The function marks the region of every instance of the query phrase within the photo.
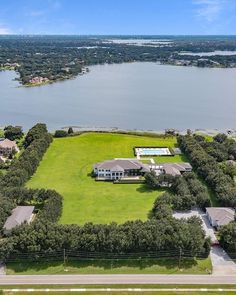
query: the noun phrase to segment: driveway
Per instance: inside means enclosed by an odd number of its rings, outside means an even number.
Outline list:
[[[218,246],[213,246],[211,247],[210,256],[213,268],[213,275],[236,275],[236,265],[223,249],[222,247]],[[198,209],[194,209],[189,211],[183,212],[174,212],[173,215],[176,219],[180,219],[182,218],[187,219],[193,216],[195,216],[199,217],[202,221],[202,226],[205,232],[207,237],[210,237],[213,243],[217,241],[217,239],[215,235],[214,230],[209,221],[206,215],[202,210]]]
[[[207,217],[205,213],[201,210],[197,208],[189,211],[187,211],[181,212],[177,211],[173,213],[173,217],[177,218],[175,219],[180,219],[182,218],[187,219],[193,216],[199,217],[202,221],[202,226],[205,232],[207,237],[210,237],[213,243],[217,241],[217,239],[215,235],[213,227],[211,226]]]
[[[223,249],[222,247],[218,246],[213,246],[211,249],[210,255],[212,263],[213,269],[213,275],[235,275],[236,277],[236,265],[233,261]]]
[[[5,272],[5,263],[4,265],[1,261],[0,264],[0,276],[3,275],[7,274]]]

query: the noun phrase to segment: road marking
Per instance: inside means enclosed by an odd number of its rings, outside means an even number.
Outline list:
[[[19,289],[3,289],[4,292],[15,292],[13,293],[22,292],[74,292],[100,292],[116,292],[114,291],[123,292],[175,292],[215,292],[219,291],[236,292],[236,288],[232,289],[230,289],[224,288],[226,289],[218,288],[69,288],[63,289],[65,288],[57,289],[52,288],[42,289],[34,289],[30,288],[26,289],[21,289],[17,288]]]

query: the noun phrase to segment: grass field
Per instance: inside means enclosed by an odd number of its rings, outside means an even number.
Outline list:
[[[124,184],[117,185],[107,182],[96,182],[90,175],[94,164],[104,160],[122,157],[134,157],[133,150],[133,146],[148,146],[153,145],[167,147],[172,147],[176,145],[176,137],[162,138],[157,138],[105,133],[87,133],[80,136],[59,139],[55,139],[46,153],[36,173],[28,183],[27,186],[33,188],[48,188],[57,190],[64,198],[63,210],[63,214],[60,221],[63,224],[83,224],[87,222],[100,223],[109,223],[113,221],[122,223],[128,220],[133,220],[137,219],[146,220],[148,213],[152,207],[153,203],[157,196],[163,192],[162,190],[156,191],[149,190],[145,185],[135,184]],[[165,161],[173,161],[175,157],[165,157]],[[176,156],[176,161],[180,161],[179,156]]]
[[[71,261],[66,263],[66,267],[62,262],[37,262],[11,263],[7,264],[7,274],[23,274],[27,275],[38,274],[156,274],[194,274],[209,274],[212,269],[211,262],[209,258],[205,259],[183,259],[179,269],[178,264],[178,259],[158,259],[124,260],[89,260]]]

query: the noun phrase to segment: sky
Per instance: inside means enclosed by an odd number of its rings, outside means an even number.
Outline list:
[[[236,0],[0,0],[0,34],[65,34],[88,35],[98,34],[103,35],[189,35],[236,35]]]

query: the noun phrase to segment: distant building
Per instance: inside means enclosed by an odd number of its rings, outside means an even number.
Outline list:
[[[12,212],[11,216],[8,217],[5,223],[3,228],[4,232],[4,234],[7,234],[11,232],[11,230],[17,226],[18,226],[25,222],[30,223],[32,220],[33,216],[34,206],[19,206],[12,210]]]
[[[40,84],[48,82],[49,80],[48,78],[39,76],[37,76],[32,78],[29,80],[30,85],[31,84]]]
[[[122,159],[117,159],[113,160],[108,160],[101,163],[98,163],[94,165],[94,171],[93,169],[94,175],[98,178],[96,179],[107,180],[115,180],[127,177],[138,176],[144,175],[145,173],[150,171],[149,165],[145,164],[142,163],[136,160]]]
[[[14,151],[18,152],[19,150],[15,141],[12,141],[8,139],[2,138],[0,138],[0,155],[7,155],[11,154]]]
[[[226,225],[232,221],[234,221],[235,215],[235,211],[233,208],[221,207],[207,207],[206,209],[206,213],[211,225],[217,228],[218,228],[221,226]]]

